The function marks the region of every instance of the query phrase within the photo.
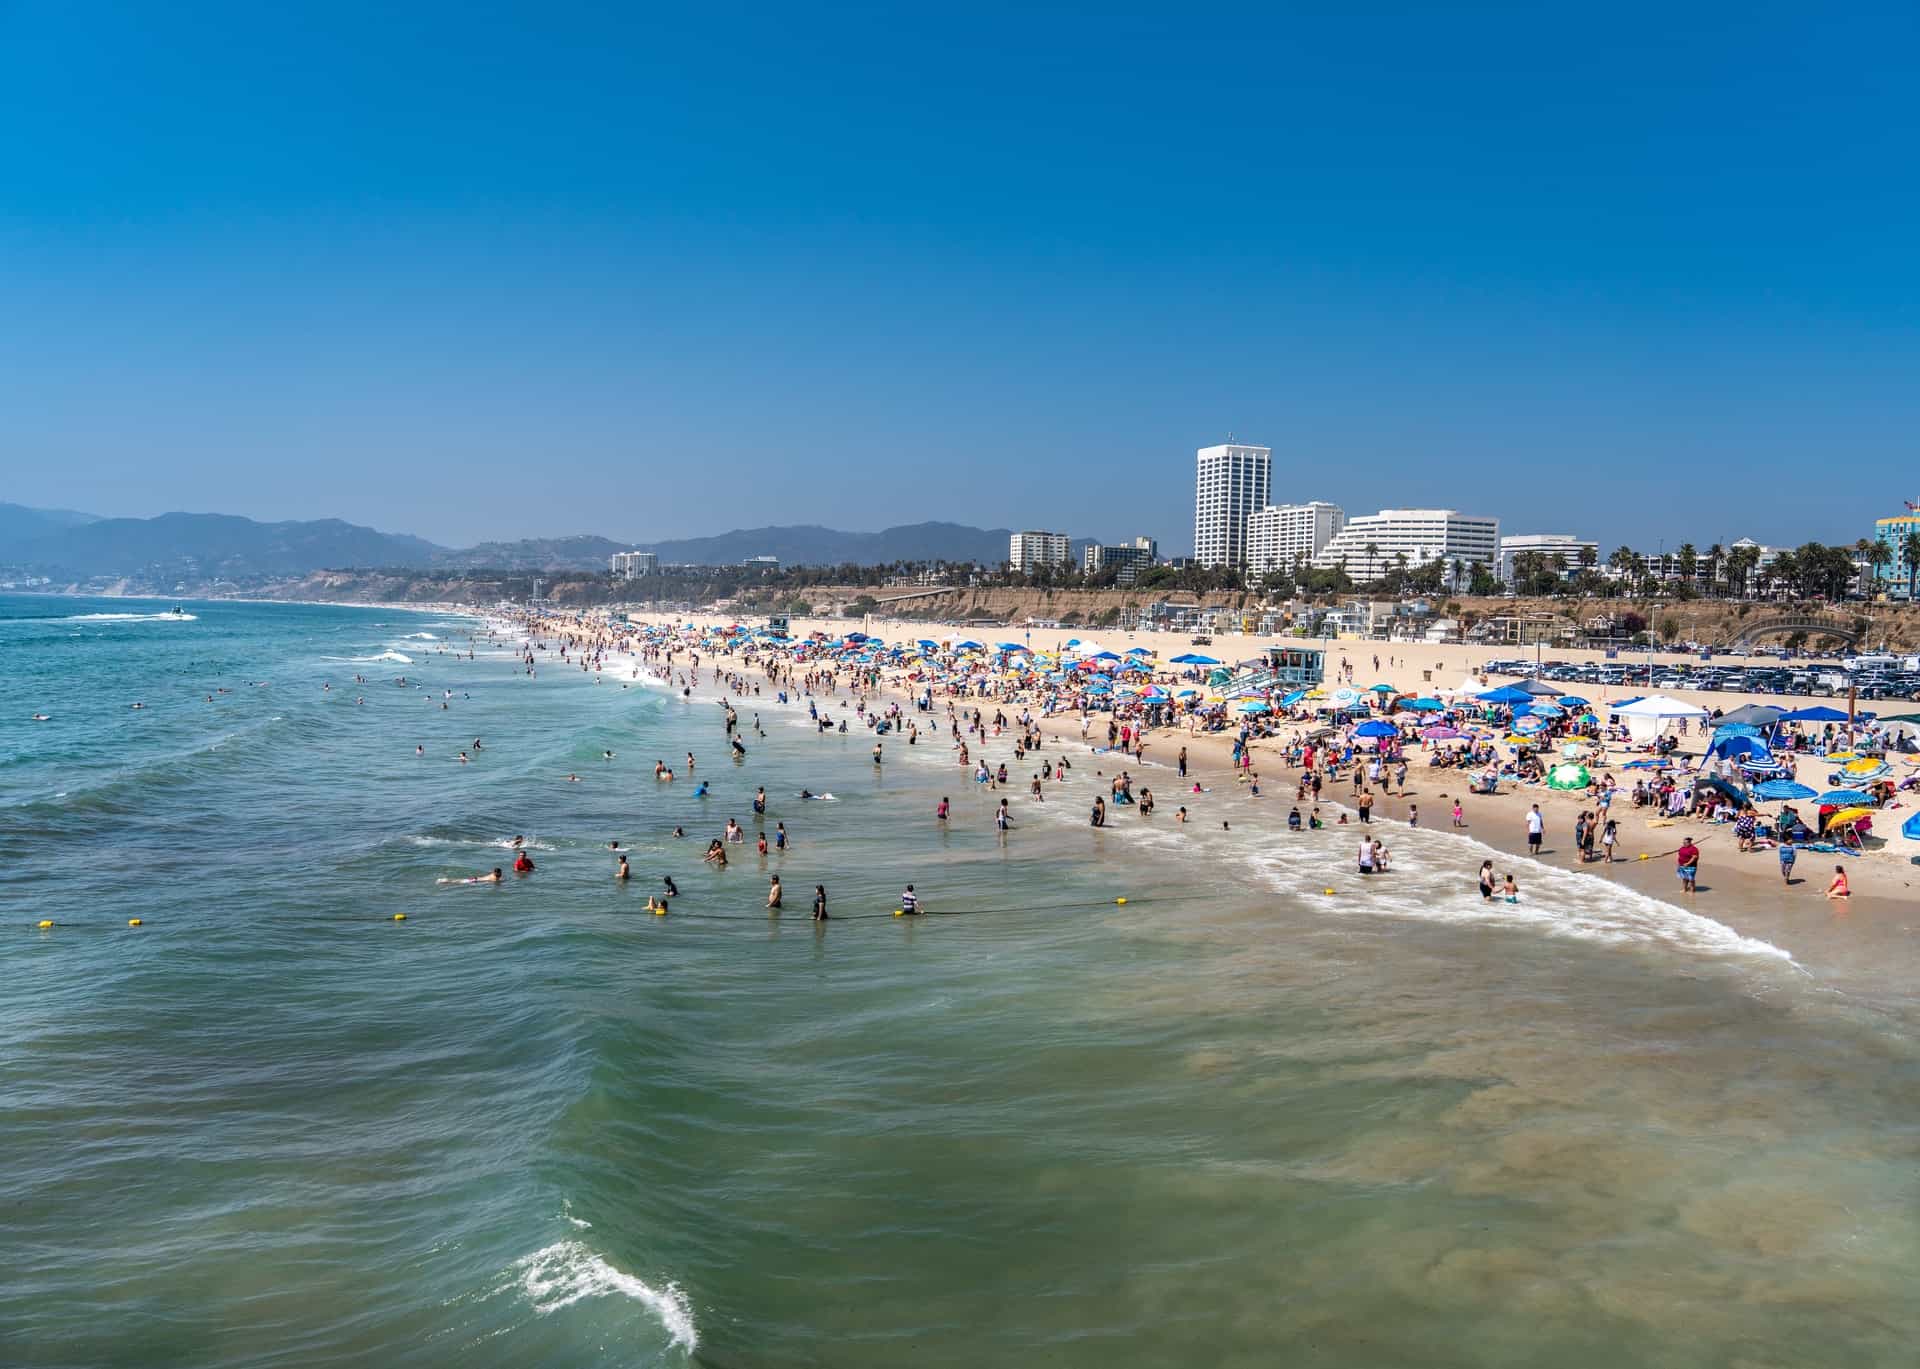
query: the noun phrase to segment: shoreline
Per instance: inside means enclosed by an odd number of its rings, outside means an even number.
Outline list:
[[[1800,966],[1887,972],[1896,946],[1907,958],[1920,918],[1910,867],[1882,862],[1867,875],[1873,856],[1850,859],[1847,868],[1856,890],[1848,904],[1836,905],[1823,897],[1827,868],[1816,853],[1802,853],[1791,888],[1782,886],[1771,850],[1737,856],[1730,826],[1708,828],[1684,818],[1671,829],[1654,827],[1631,806],[1614,811],[1620,819],[1620,856],[1612,865],[1579,863],[1570,838],[1574,815],[1591,800],[1537,786],[1466,798],[1464,830],[1450,829],[1450,796],[1469,784],[1467,771],[1429,771],[1418,748],[1409,757],[1408,792],[1404,797],[1375,793],[1373,832],[1384,837],[1406,826],[1409,805],[1420,804],[1422,828],[1468,839],[1498,853],[1496,875],[1512,872],[1526,897],[1528,867],[1538,864],[1616,884],[1779,949]],[[1262,841],[1288,841],[1285,821],[1300,772],[1282,765],[1275,740],[1256,740],[1251,747],[1264,792],[1257,800],[1241,791],[1231,766],[1231,733],[1189,735],[1182,729],[1160,728],[1147,735],[1147,760],[1170,769],[1179,746],[1189,748],[1189,783],[1198,781],[1234,806],[1230,819]],[[1678,890],[1672,856],[1685,830],[1705,851],[1698,897],[1689,899]],[[1057,745],[1104,757],[1105,751],[1080,738],[1077,712],[1035,718],[1035,725]],[[928,721],[910,708],[915,686],[892,673],[882,673],[880,686],[867,697],[902,703],[909,719]],[[1349,813],[1348,834],[1357,843],[1361,825],[1342,787],[1324,791],[1321,805],[1331,832],[1339,828],[1333,817],[1343,809]],[[1547,819],[1547,841],[1539,857],[1526,854],[1524,814],[1536,801]],[[720,615],[664,616],[658,620],[636,619],[637,624],[694,622],[701,626],[723,626],[734,620]],[[651,664],[624,650],[607,661],[639,668],[644,681]],[[728,691],[713,688],[710,676],[694,684],[695,698],[719,700]],[[737,657],[702,657],[702,667],[741,670]],[[1169,820],[1182,795],[1162,790],[1155,795]],[[875,623],[876,635],[892,640],[912,625]],[[994,700],[965,701],[986,711],[1023,707]],[[849,707],[854,697],[843,686],[834,699]],[[523,636],[525,625],[489,618]],[[1351,862],[1342,857],[1337,867],[1345,884]],[[1128,634],[1101,634],[1117,647]],[[685,670],[684,650],[674,659],[674,670]]]

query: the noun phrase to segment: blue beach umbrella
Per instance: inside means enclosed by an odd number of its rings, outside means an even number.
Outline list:
[[[1529,736],[1544,729],[1548,724],[1548,719],[1532,716],[1524,716],[1515,719],[1513,726],[1514,731],[1524,736]]]
[[[1308,691],[1304,689],[1296,689],[1283,697],[1280,701],[1281,707],[1290,707],[1307,696]]]
[[[1445,705],[1437,699],[1419,698],[1399,706],[1405,709],[1420,712],[1437,712],[1444,711]]]
[[[1874,803],[1872,796],[1861,791],[1848,789],[1834,789],[1818,795],[1818,802],[1822,805],[1847,806]]]
[[[1241,704],[1238,711],[1243,714],[1257,714],[1271,712],[1271,706],[1264,701],[1252,700]]]
[[[1920,840],[1920,813],[1916,813],[1906,820],[1901,829],[1904,836],[1911,839]]]
[[[1589,700],[1578,696],[1568,695],[1558,698],[1557,703],[1561,706],[1568,709],[1585,708],[1589,706]]]
[[[1399,729],[1392,724],[1381,720],[1370,720],[1359,725],[1354,730],[1354,737],[1379,738],[1395,737],[1399,735]]]
[[[1217,665],[1222,663],[1218,660],[1202,654],[1186,653],[1170,658],[1170,663],[1175,664],[1208,665]]]
[[[1764,801],[1782,801],[1804,799],[1814,797],[1816,791],[1809,787],[1790,780],[1768,780],[1755,785],[1752,791],[1753,796]]]

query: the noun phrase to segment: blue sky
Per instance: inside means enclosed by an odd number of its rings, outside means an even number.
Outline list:
[[[0,498],[122,515],[209,509],[269,518],[333,515],[446,542],[589,531],[640,541],[778,521],[867,528],[931,518],[1190,543],[1193,448],[1232,434],[1274,447],[1276,498],[1332,498],[1354,512],[1424,502],[1501,515],[1506,531],[1577,531],[1611,544],[1855,538],[1920,490],[1920,114],[1912,97],[1920,9],[1767,5],[1589,9],[1542,6],[634,6],[70,4],[0,2]]]

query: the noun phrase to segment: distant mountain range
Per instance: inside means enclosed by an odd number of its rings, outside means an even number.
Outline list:
[[[388,533],[334,519],[264,523],[233,515],[170,513],[146,519],[113,518],[0,503],[0,564],[57,577],[134,577],[186,583],[298,575],[329,569],[410,569],[605,570],[611,553],[635,549],[656,551],[662,564],[731,565],[756,556],[775,556],[782,565],[884,564],[896,561],[942,560],[996,564],[1007,558],[1009,532],[935,521],[874,532],[846,532],[813,525],[771,526],[691,539],[621,541],[589,535],[484,543],[465,549],[446,548],[412,535]]]

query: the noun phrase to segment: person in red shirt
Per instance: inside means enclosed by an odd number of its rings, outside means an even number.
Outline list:
[[[524,874],[533,872],[535,868],[534,863],[524,849],[517,854],[512,868],[516,874]]]
[[[1684,892],[1690,895],[1695,894],[1697,874],[1700,857],[1700,850],[1691,837],[1686,837],[1676,854],[1677,872]]]

